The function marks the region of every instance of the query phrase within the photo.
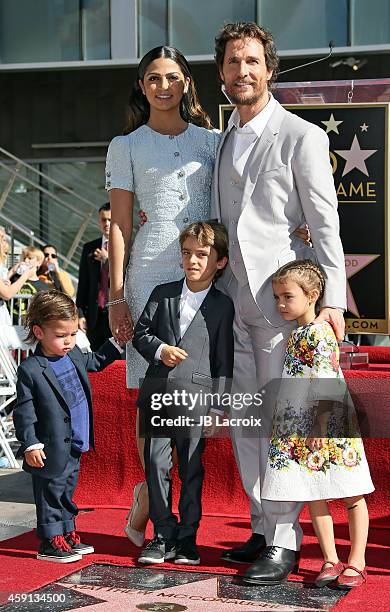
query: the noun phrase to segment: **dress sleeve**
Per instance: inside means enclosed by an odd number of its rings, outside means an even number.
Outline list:
[[[319,324],[311,326],[310,334],[308,341],[309,347],[312,351],[312,361],[311,378],[337,378],[339,375],[339,350],[336,338],[330,324]]]
[[[134,192],[134,188],[133,165],[131,157],[129,136],[118,136],[113,139],[110,144],[108,150],[106,162],[106,180],[105,189],[109,191],[114,188],[122,189],[130,192]]]
[[[326,410],[334,411],[335,403],[343,403],[347,389],[345,381],[340,372],[339,361],[339,349],[335,335],[331,326],[327,323],[322,323],[312,325],[308,339],[308,344],[309,348],[312,352],[312,365],[310,375],[311,381],[309,395],[312,400],[320,401],[329,403]]]

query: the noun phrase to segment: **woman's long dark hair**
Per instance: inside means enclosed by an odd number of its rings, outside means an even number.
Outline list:
[[[183,94],[180,106],[180,114],[184,121],[209,129],[212,128],[211,120],[200,104],[188,62],[185,58],[175,47],[159,46],[149,51],[141,60],[138,66],[137,76],[130,94],[129,100],[128,123],[123,133],[127,134],[135,130],[142,125],[148,122],[150,114],[150,106],[145,95],[143,94],[139,84],[139,80],[143,81],[147,68],[155,59],[162,58],[167,58],[173,60],[180,68],[184,76],[189,79],[189,86],[187,92]]]

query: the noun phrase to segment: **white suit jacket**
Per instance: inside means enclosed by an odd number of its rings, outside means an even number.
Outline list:
[[[321,266],[326,278],[326,286],[322,306],[346,308],[346,281],[344,257],[339,232],[339,220],[337,210],[337,200],[329,157],[329,141],[325,131],[284,109],[278,102],[276,107],[267,124],[262,135],[252,150],[243,174],[244,185],[242,206],[237,228],[237,234],[252,294],[265,317],[274,325],[280,325],[283,321],[276,309],[271,280],[272,275],[279,267],[292,260],[310,258]],[[221,204],[218,183],[220,156],[228,131],[223,134],[215,164],[212,210],[212,217],[221,218]],[[310,229],[313,248],[307,246],[293,235],[294,230],[306,222]],[[236,281],[229,267],[222,277],[224,288],[234,297]]]

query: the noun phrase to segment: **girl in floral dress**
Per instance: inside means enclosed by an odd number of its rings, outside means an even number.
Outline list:
[[[325,281],[322,271],[310,260],[289,262],[277,271],[273,278],[273,287],[278,310],[286,321],[297,320],[298,327],[292,331],[288,342],[281,384],[276,403],[267,467],[262,489],[262,498],[280,501],[308,501],[313,526],[323,554],[324,563],[315,583],[320,587],[337,579],[338,588],[346,590],[366,582],[365,557],[369,519],[364,495],[374,490],[354,411],[339,365],[339,350],[332,327],[325,321],[316,324],[316,304],[323,296]],[[332,519],[328,506],[328,500],[342,499],[347,510],[351,547],[347,566],[340,562],[336,550]]]

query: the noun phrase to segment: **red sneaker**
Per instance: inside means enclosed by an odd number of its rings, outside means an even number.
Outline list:
[[[76,532],[77,531],[73,531],[65,534],[65,540],[72,550],[79,555],[89,554],[94,553],[94,547],[90,545],[82,543],[80,537]]]

